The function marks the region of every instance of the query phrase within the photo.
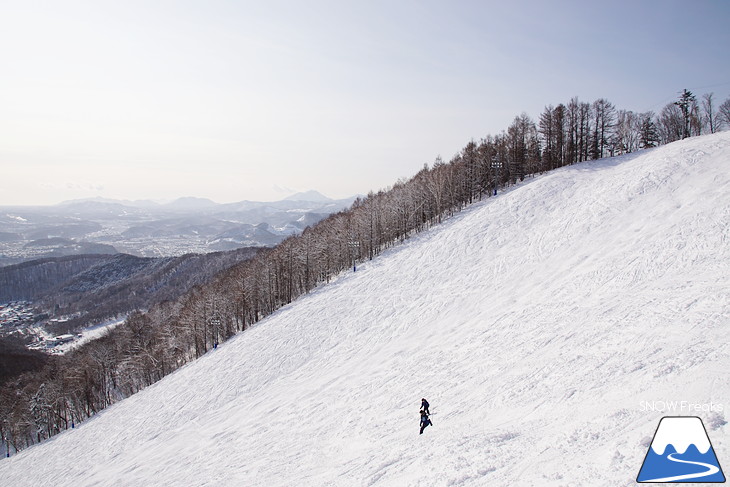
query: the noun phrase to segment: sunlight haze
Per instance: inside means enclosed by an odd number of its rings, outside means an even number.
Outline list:
[[[334,199],[376,191],[413,174],[440,155],[447,161],[470,140],[501,132],[523,111],[535,120],[545,105],[605,98],[627,111],[658,111],[684,88],[700,93],[714,92],[718,105],[730,95],[729,29],[730,5],[726,2],[626,1],[597,4],[582,2],[412,2],[259,2],[211,1],[201,2],[7,1],[0,3],[0,169],[0,205],[54,204],[64,200],[91,197],[168,200],[183,196],[207,197],[217,202],[278,200],[296,191],[317,190]]]

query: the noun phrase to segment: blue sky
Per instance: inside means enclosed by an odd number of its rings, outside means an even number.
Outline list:
[[[620,108],[637,111],[659,110],[685,87],[699,95],[713,91],[718,104],[730,96],[730,1],[710,1],[471,1],[311,1],[211,1],[47,2],[0,0],[0,204],[50,204],[76,198],[172,199],[183,196],[207,197],[219,202],[280,199],[295,191],[316,189],[334,198],[381,189],[433,162],[438,154],[448,160],[470,140],[502,132],[521,111],[536,119],[545,105],[563,103],[575,95],[587,102],[603,96]]]

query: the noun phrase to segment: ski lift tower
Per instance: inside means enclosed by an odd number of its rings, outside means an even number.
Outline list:
[[[354,272],[356,272],[356,252],[359,256],[359,252],[360,242],[355,240],[354,241],[354,236],[353,238],[349,243],[350,250],[351,256],[351,260],[353,271]]]
[[[495,183],[494,184],[494,196],[498,195],[497,194],[498,183],[501,169],[503,165],[501,161],[498,161],[496,157],[492,159],[491,168],[496,172],[496,176],[494,179]]]
[[[219,332],[221,321],[219,317],[216,314],[209,322],[213,331],[213,335],[214,349],[216,349],[218,345],[219,337]]]

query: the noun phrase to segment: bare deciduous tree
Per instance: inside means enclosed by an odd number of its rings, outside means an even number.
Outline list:
[[[714,94],[712,93],[708,93],[703,95],[702,102],[703,121],[710,133],[715,133],[717,130],[717,115],[715,111],[714,100],[713,98]]]
[[[718,122],[718,127],[725,127],[730,128],[730,98],[727,98],[718,108],[717,120]]]

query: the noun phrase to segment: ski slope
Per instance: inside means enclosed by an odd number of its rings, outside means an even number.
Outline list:
[[[77,428],[0,462],[3,486],[362,486],[633,485],[661,416],[702,416],[721,465],[730,465],[730,297],[730,132],[686,140],[641,153],[567,167],[534,179],[476,205],[303,298],[158,383],[112,407]],[[418,435],[420,398],[430,400],[434,425]],[[645,405],[677,400],[683,410],[652,410]]]

